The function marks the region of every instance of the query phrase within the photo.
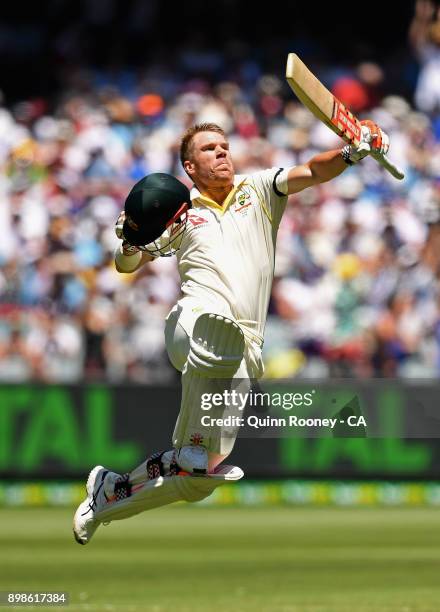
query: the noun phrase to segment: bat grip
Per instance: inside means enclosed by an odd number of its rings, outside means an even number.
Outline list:
[[[389,160],[387,156],[377,153],[371,153],[371,156],[391,174],[395,179],[402,180],[404,177],[404,173],[396,166]]]

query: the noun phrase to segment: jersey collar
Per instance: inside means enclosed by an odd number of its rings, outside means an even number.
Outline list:
[[[246,176],[240,175],[236,175],[234,178],[234,185],[221,205],[210,198],[201,194],[199,190],[194,186],[191,190],[190,194],[193,207],[194,206],[206,206],[218,210],[223,215],[226,211],[233,200],[237,192],[246,179]]]

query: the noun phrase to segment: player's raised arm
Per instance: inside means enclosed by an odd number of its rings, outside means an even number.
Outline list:
[[[331,180],[340,174],[348,167],[360,161],[369,154],[373,156],[385,156],[389,148],[389,136],[378,127],[372,120],[361,121],[362,133],[358,146],[347,145],[342,148],[321,153],[314,156],[307,163],[291,168],[285,178],[285,185],[278,185],[282,193],[292,194],[300,191],[310,186]]]
[[[337,149],[318,154],[311,158],[307,163],[293,167],[287,173],[287,185],[278,185],[283,193],[291,194],[299,192],[306,188],[332,179],[340,174],[347,168],[347,163],[343,160],[341,149]]]

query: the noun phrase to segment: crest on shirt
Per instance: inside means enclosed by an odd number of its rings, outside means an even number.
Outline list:
[[[234,212],[240,212],[244,210],[252,204],[250,192],[246,188],[242,187],[237,196],[236,200],[236,204],[234,208]]]

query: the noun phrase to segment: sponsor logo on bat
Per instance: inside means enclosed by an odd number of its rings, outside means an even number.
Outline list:
[[[342,125],[344,131],[348,131],[355,139],[360,139],[361,135],[361,131],[360,128],[355,121],[352,114],[339,102],[335,101],[335,105],[333,114],[332,123],[340,129],[339,123]]]

